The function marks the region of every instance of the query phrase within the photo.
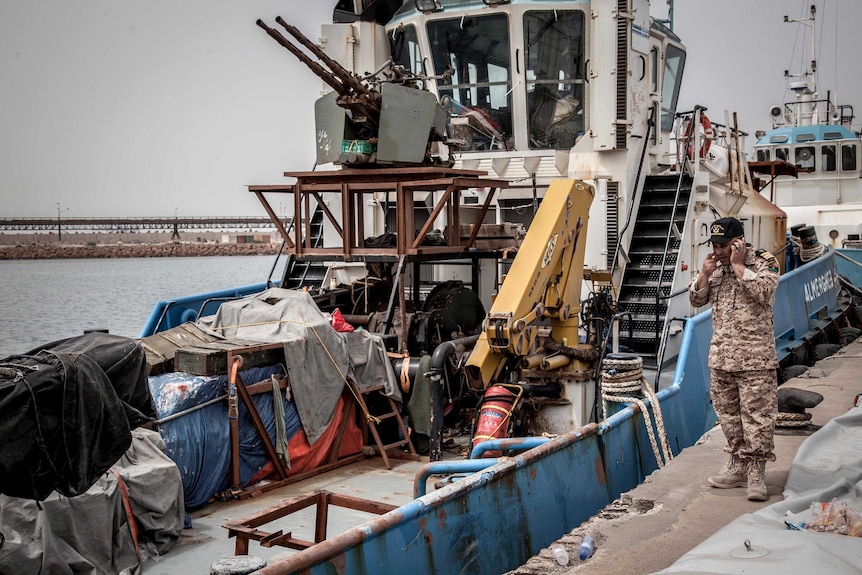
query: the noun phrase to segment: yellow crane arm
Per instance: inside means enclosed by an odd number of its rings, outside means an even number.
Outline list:
[[[486,387],[497,378],[509,358],[526,356],[534,351],[537,330],[536,321],[543,317],[551,318],[552,333],[556,337],[568,340],[568,345],[577,344],[579,302],[585,252],[586,229],[590,206],[594,196],[594,187],[579,180],[555,180],[549,187],[483,325],[483,330],[467,362],[466,368],[469,381],[473,387]]]

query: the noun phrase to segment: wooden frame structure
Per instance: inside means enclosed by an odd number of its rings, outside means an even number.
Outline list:
[[[282,347],[283,343],[270,343],[227,351],[228,379],[228,408],[230,448],[230,484],[229,491],[231,496],[242,499],[254,496],[325,472],[360,460],[366,457],[361,453],[349,455],[339,459],[338,454],[349,421],[355,417],[355,401],[346,401],[344,413],[330,452],[327,462],[311,470],[288,477],[288,472],[278,455],[252,399],[252,395],[272,391],[271,382],[246,386],[239,373],[243,363],[242,354]],[[241,486],[240,469],[238,405],[240,401],[244,404],[261,441],[268,458],[273,465],[279,478],[263,485],[256,485],[247,491]],[[282,382],[281,389],[286,384]]]
[[[399,258],[405,256],[454,257],[474,248],[480,226],[474,226],[467,241],[462,243],[459,231],[461,191],[480,188],[489,190],[479,214],[478,221],[483,221],[496,191],[509,185],[508,181],[481,177],[485,172],[433,166],[429,167],[381,169],[353,169],[313,172],[285,172],[285,176],[297,179],[294,185],[253,185],[248,188],[258,199],[285,240],[288,252],[300,259],[352,260],[379,257]],[[396,229],[397,243],[395,248],[369,248],[364,246],[364,238],[372,233],[366,227],[363,207],[368,195],[380,192],[392,196],[396,207]],[[311,218],[313,209],[312,200],[321,208],[329,222],[342,239],[341,247],[313,247],[312,242]],[[291,194],[296,224],[290,233],[270,205],[265,193]],[[414,211],[414,197],[417,192],[442,192],[417,233]],[[445,211],[454,233],[449,233],[444,246],[422,245],[436,218]],[[323,196],[338,194],[342,217],[338,218],[329,208]]]
[[[296,497],[252,515],[223,525],[228,531],[228,538],[236,537],[235,555],[248,555],[249,540],[256,540],[264,547],[280,546],[300,550],[308,548],[326,539],[329,507],[334,506],[380,515],[384,514],[397,508],[397,506],[334,493],[324,490],[319,490],[312,493]],[[273,532],[265,531],[257,528],[312,506],[316,506],[316,516],[313,542],[295,538],[291,532],[285,533],[281,530]]]

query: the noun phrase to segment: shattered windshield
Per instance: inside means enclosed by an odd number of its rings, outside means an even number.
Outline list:
[[[390,49],[394,64],[402,67],[406,70],[416,75],[424,75],[425,71],[422,68],[422,60],[415,27],[411,25],[407,25],[392,30],[389,35]]]
[[[435,75],[441,75],[448,70],[447,76],[439,81],[438,90],[441,102],[453,116],[451,120],[453,138],[460,140],[464,150],[511,149],[511,137],[512,133],[510,48],[507,16],[503,14],[436,20],[427,23]]]

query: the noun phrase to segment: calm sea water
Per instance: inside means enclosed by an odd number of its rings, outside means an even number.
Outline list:
[[[273,256],[243,256],[234,257],[99,259],[29,260],[0,261],[0,357],[23,352],[45,343],[82,334],[86,329],[108,329],[110,333],[137,338],[156,302],[182,296],[266,281],[275,260]],[[283,261],[282,257],[273,278],[280,278]]]

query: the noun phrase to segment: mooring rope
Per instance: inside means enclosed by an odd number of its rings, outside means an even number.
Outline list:
[[[790,236],[789,240],[794,247],[794,251],[800,258],[803,263],[811,261],[817,258],[825,252],[825,245],[818,243],[814,246],[809,248],[803,248],[800,239],[794,236]]]
[[[776,423],[776,427],[791,428],[799,428],[808,426],[812,417],[811,413],[802,413],[778,412]]]
[[[623,359],[608,357],[603,361],[601,379],[601,390],[603,402],[603,418],[607,419],[608,403],[636,403],[643,415],[651,446],[659,468],[663,466],[674,457],[669,445],[659,402],[652,387],[643,375],[641,358]],[[664,457],[662,457],[653,427],[652,418],[647,405],[643,399],[644,395],[653,407],[655,423]]]

